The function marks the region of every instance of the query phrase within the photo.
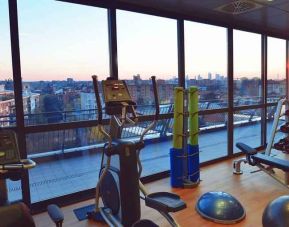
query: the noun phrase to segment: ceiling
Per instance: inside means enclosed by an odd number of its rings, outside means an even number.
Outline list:
[[[289,39],[289,0],[275,0],[271,1],[265,0],[188,0],[107,0],[66,0],[70,2],[87,3],[85,4],[107,7],[112,7],[157,15],[190,20],[239,29],[260,33],[282,38]],[[220,10],[224,5],[232,3],[235,4],[224,8],[236,10],[229,13]],[[247,9],[242,12],[238,13],[239,9]]]

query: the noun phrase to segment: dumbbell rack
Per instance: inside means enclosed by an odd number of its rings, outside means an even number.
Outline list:
[[[276,134],[276,133],[280,132],[280,129],[278,129],[278,124],[281,117],[285,116],[285,122],[288,122],[289,116],[286,112],[289,112],[288,110],[289,108],[289,101],[286,99],[280,99],[278,102],[275,114],[274,113],[274,118],[273,125],[271,131],[270,137],[268,141],[268,143],[266,147],[265,154],[270,156],[272,148],[274,148],[274,141]],[[285,111],[281,112],[284,107],[285,105]]]

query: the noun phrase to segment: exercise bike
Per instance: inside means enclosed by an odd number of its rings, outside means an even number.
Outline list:
[[[28,207],[22,202],[10,203],[8,199],[8,193],[6,180],[9,179],[15,181],[21,179],[24,171],[35,167],[36,163],[30,159],[20,159],[20,154],[18,146],[17,137],[15,132],[11,130],[5,130],[1,129],[0,132],[0,227],[35,227],[35,224],[31,215]],[[53,204],[48,206],[48,213],[50,217],[54,222],[57,227],[61,227],[64,219],[63,213],[58,206]]]
[[[159,103],[156,83],[154,75],[152,81],[156,109],[154,120],[143,132],[140,137],[139,141],[132,141],[121,139],[122,130],[125,126],[138,124],[138,117],[136,111],[136,103],[132,100],[125,81],[109,79],[102,81],[102,88],[106,114],[110,116],[110,131],[108,134],[103,126],[102,109],[98,85],[97,76],[92,76],[98,111],[98,129],[108,141],[105,145],[102,153],[101,168],[98,182],[96,186],[95,205],[95,210],[87,214],[88,218],[98,221],[104,221],[111,226],[122,226],[127,227],[148,226],[152,227],[157,225],[149,220],[141,220],[140,198],[144,200],[147,206],[156,210],[165,217],[172,227],[179,226],[172,216],[168,213],[179,211],[186,208],[186,204],[182,201],[178,195],[167,192],[148,193],[144,186],[140,181],[140,177],[142,170],[142,165],[140,159],[140,152],[144,145],[144,137],[146,133],[154,128],[159,116]],[[101,197],[103,206],[98,205]],[[141,191],[144,196],[139,196]]]

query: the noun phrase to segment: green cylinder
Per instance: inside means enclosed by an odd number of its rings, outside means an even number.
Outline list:
[[[174,90],[174,116],[173,135],[173,148],[178,149],[182,149],[183,143],[183,117],[184,101],[183,103],[184,97],[184,89],[181,87],[175,87]]]
[[[198,115],[198,91],[197,87],[193,86],[189,88],[189,101],[188,105],[189,113],[189,134],[190,134],[188,143],[191,145],[198,145],[198,134],[199,130]]]

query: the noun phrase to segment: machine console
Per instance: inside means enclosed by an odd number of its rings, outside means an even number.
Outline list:
[[[104,98],[105,103],[114,102],[131,102],[132,100],[127,87],[124,81],[118,80],[103,80],[102,83]]]
[[[16,163],[20,161],[18,146],[15,132],[8,130],[2,130],[4,131],[0,131],[0,165],[8,164],[12,163]]]
[[[102,80],[103,95],[106,108],[105,107],[106,112],[108,115],[112,115],[121,114],[121,109],[124,104],[126,104],[129,106],[136,106],[135,102],[133,102],[129,92],[126,84],[125,81],[119,80],[104,80],[103,82]],[[132,112],[132,108],[128,108],[128,112]]]

